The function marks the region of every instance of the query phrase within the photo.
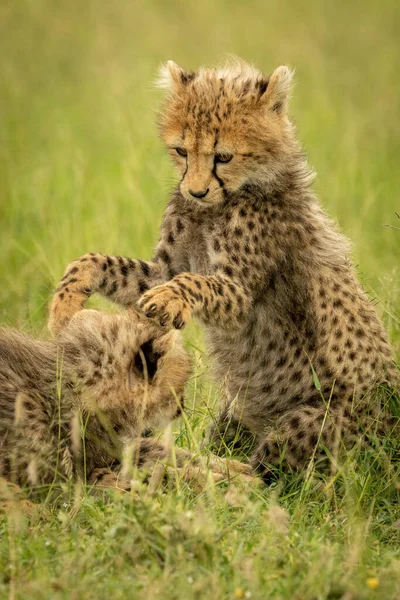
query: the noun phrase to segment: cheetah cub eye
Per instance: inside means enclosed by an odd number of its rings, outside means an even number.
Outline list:
[[[232,160],[233,156],[231,153],[216,153],[214,157],[214,161],[217,163],[228,163]],[[179,156],[184,157],[186,158],[188,154],[187,150],[181,147],[176,147],[175,150]]]
[[[157,371],[159,358],[161,358],[160,354],[154,351],[152,339],[143,344],[135,355],[130,364],[129,371],[129,378],[130,384],[132,387],[134,383],[138,378],[146,380],[152,381]]]
[[[220,163],[228,163],[233,159],[233,155],[229,153],[220,153],[215,155],[215,162]]]
[[[187,157],[187,150],[183,148],[179,147],[175,148],[175,149],[178,155],[180,155],[182,157]]]

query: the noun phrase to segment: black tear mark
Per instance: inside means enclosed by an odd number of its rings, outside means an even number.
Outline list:
[[[214,158],[214,163],[212,171],[212,175],[215,177],[220,187],[221,187],[223,190],[225,185],[223,180],[219,176],[217,172],[217,163],[215,159]]]

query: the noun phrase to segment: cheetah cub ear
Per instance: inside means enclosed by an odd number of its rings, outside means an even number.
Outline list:
[[[286,114],[292,86],[292,80],[294,71],[285,66],[278,66],[269,77],[267,87],[262,99],[268,106],[269,110],[277,114]]]
[[[178,87],[188,85],[195,77],[195,73],[186,71],[170,59],[168,62],[160,67],[158,79],[156,81],[157,87],[168,90],[170,92],[176,91]]]

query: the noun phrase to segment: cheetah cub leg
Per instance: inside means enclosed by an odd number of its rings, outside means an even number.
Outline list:
[[[86,300],[93,294],[98,293],[105,297],[126,307],[134,305],[143,292],[163,282],[160,265],[154,262],[148,262],[115,256],[104,255],[99,253],[89,253],[72,262],[67,268],[53,298],[50,309],[49,327],[53,334],[58,334],[68,323],[76,312],[82,309]]]
[[[152,468],[161,461],[168,466],[174,466],[179,472],[188,473],[199,473],[204,474],[209,470],[214,477],[218,481],[222,479],[240,476],[254,480],[253,468],[248,464],[235,460],[227,458],[221,458],[211,453],[205,455],[205,456],[194,454],[187,450],[161,442],[151,438],[139,438],[136,444],[134,452],[135,456],[133,463],[142,469]]]
[[[206,323],[217,323],[222,327],[239,325],[248,307],[250,300],[247,293],[239,283],[222,275],[203,276],[198,274],[184,273],[176,276],[170,281],[162,285],[155,287],[144,294],[138,304],[148,318],[154,319],[162,326],[180,329],[185,326],[193,315],[197,315]]]
[[[341,449],[344,441],[350,442],[350,433],[345,441],[342,437],[342,432],[350,432],[352,428],[343,415],[343,411],[337,410],[327,410],[325,406],[319,407],[304,406],[286,413],[277,421],[276,426],[270,429],[251,457],[250,462],[256,472],[261,475],[266,483],[271,483],[276,477],[274,468],[280,467],[284,470],[301,471],[305,470],[311,459],[326,461],[327,457],[324,447],[335,457]]]
[[[133,447],[133,458],[132,465],[143,471],[147,472],[150,476],[149,487],[158,487],[167,476],[180,477],[186,482],[195,484],[199,489],[207,484],[209,473],[214,483],[237,480],[258,485],[261,480],[255,477],[251,466],[242,462],[218,457],[212,454],[203,456],[195,455],[184,449],[173,447],[151,438],[138,438]],[[94,469],[88,484],[103,488],[112,488],[127,491],[131,489],[132,481],[131,476],[133,472],[114,471],[107,468]]]

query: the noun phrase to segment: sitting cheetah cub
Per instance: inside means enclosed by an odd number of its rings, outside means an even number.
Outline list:
[[[107,315],[97,311],[89,310],[79,312],[60,333],[56,341],[39,341],[10,329],[0,328],[0,475],[20,485],[52,482],[86,474],[88,481],[96,469],[109,467],[119,461],[124,441],[139,437],[144,428],[165,425],[180,413],[183,402],[182,397],[189,370],[189,360],[180,340],[173,332],[163,331],[132,311],[125,314]],[[152,454],[151,442],[145,440],[144,453]],[[154,445],[159,457],[162,453],[159,445]],[[141,456],[141,463],[150,458]]]
[[[181,179],[165,211],[160,238],[151,262],[92,253],[70,263],[53,300],[50,326],[57,332],[92,293],[99,293],[123,305],[140,307],[147,317],[167,328],[181,328],[195,315],[204,325],[218,380],[224,380],[227,392],[216,433],[228,431],[227,424],[239,421],[255,435],[258,443],[250,462],[268,478],[272,466],[279,464],[302,470],[323,446],[333,453],[339,442],[349,448],[359,437],[360,422],[365,433],[380,418],[381,406],[373,391],[382,384],[390,386],[399,378],[384,328],[373,305],[359,283],[349,256],[349,244],[321,207],[311,188],[313,177],[288,115],[292,71],[281,65],[268,78],[245,62],[237,61],[226,67],[187,72],[171,61],[163,69],[159,85],[167,90],[167,98],[160,116],[160,132]]]

